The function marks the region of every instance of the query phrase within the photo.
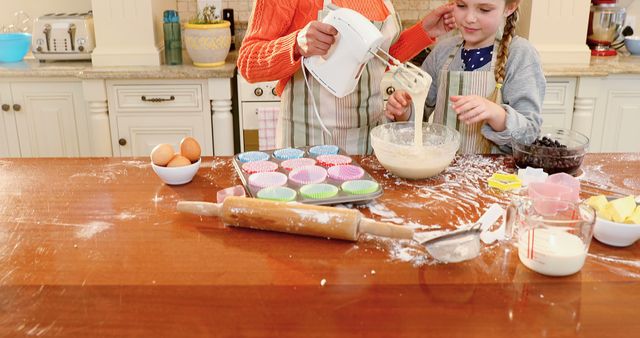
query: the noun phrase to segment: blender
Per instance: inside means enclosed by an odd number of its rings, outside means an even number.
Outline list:
[[[592,51],[590,55],[597,56],[613,56],[618,55],[616,51],[611,45],[620,34],[626,18],[626,12],[625,8],[618,5],[616,0],[592,0],[592,5],[590,10],[589,23],[587,35],[587,43]]]

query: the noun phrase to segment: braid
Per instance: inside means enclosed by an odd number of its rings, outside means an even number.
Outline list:
[[[519,8],[509,15],[506,21],[502,38],[497,53],[497,57],[494,74],[495,75],[496,87],[490,97],[490,100],[499,104],[501,100],[501,96],[500,94],[502,85],[504,81],[506,70],[506,66],[509,50],[509,46],[515,34],[516,24],[519,18]]]

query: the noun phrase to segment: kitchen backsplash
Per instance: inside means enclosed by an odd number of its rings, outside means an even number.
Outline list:
[[[446,2],[446,0],[394,0],[393,3],[395,8],[399,13],[402,20],[406,22],[415,22],[427,13],[429,9],[434,8]],[[248,21],[250,16],[254,0],[222,0],[222,8],[232,8],[234,12],[236,24],[236,38],[238,42],[242,39]],[[197,0],[177,0],[177,7],[182,22],[185,22],[194,17],[197,11]]]

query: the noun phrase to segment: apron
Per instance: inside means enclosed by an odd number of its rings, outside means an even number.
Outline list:
[[[303,68],[297,71],[286,85],[281,97],[281,110],[276,130],[276,143],[278,147],[299,147],[326,144],[335,144],[351,155],[372,153],[369,137],[371,129],[384,121],[383,99],[380,87],[387,66],[375,59],[367,63],[355,91],[342,98],[337,98],[329,92],[312,76],[308,73],[309,87],[317,101],[318,112],[323,122],[332,134],[332,138],[323,131],[313,109],[313,104],[304,80]],[[383,21],[371,21],[380,30],[384,38],[381,48],[388,52],[391,45],[399,36],[401,28],[399,19],[389,0],[384,1],[390,15]],[[331,0],[324,0],[324,7],[319,13],[319,20],[326,15]]]
[[[461,144],[458,153],[463,154],[485,154],[499,152],[498,148],[481,133],[481,129],[485,122],[474,123],[473,125],[467,125],[458,120],[457,115],[453,109],[449,97],[455,95],[475,95],[487,98],[491,95],[496,85],[494,72],[498,48],[501,40],[496,39],[494,46],[494,54],[492,58],[490,71],[449,71],[449,67],[454,58],[460,51],[462,47],[462,42],[460,42],[449,56],[447,61],[440,72],[436,105],[434,112],[434,122],[444,124],[459,131],[461,135]]]

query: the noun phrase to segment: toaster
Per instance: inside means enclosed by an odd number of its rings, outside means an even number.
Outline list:
[[[32,52],[35,58],[41,61],[50,60],[90,60],[92,51],[95,47],[95,36],[92,11],[84,13],[51,13],[38,17],[34,22],[32,38]]]

